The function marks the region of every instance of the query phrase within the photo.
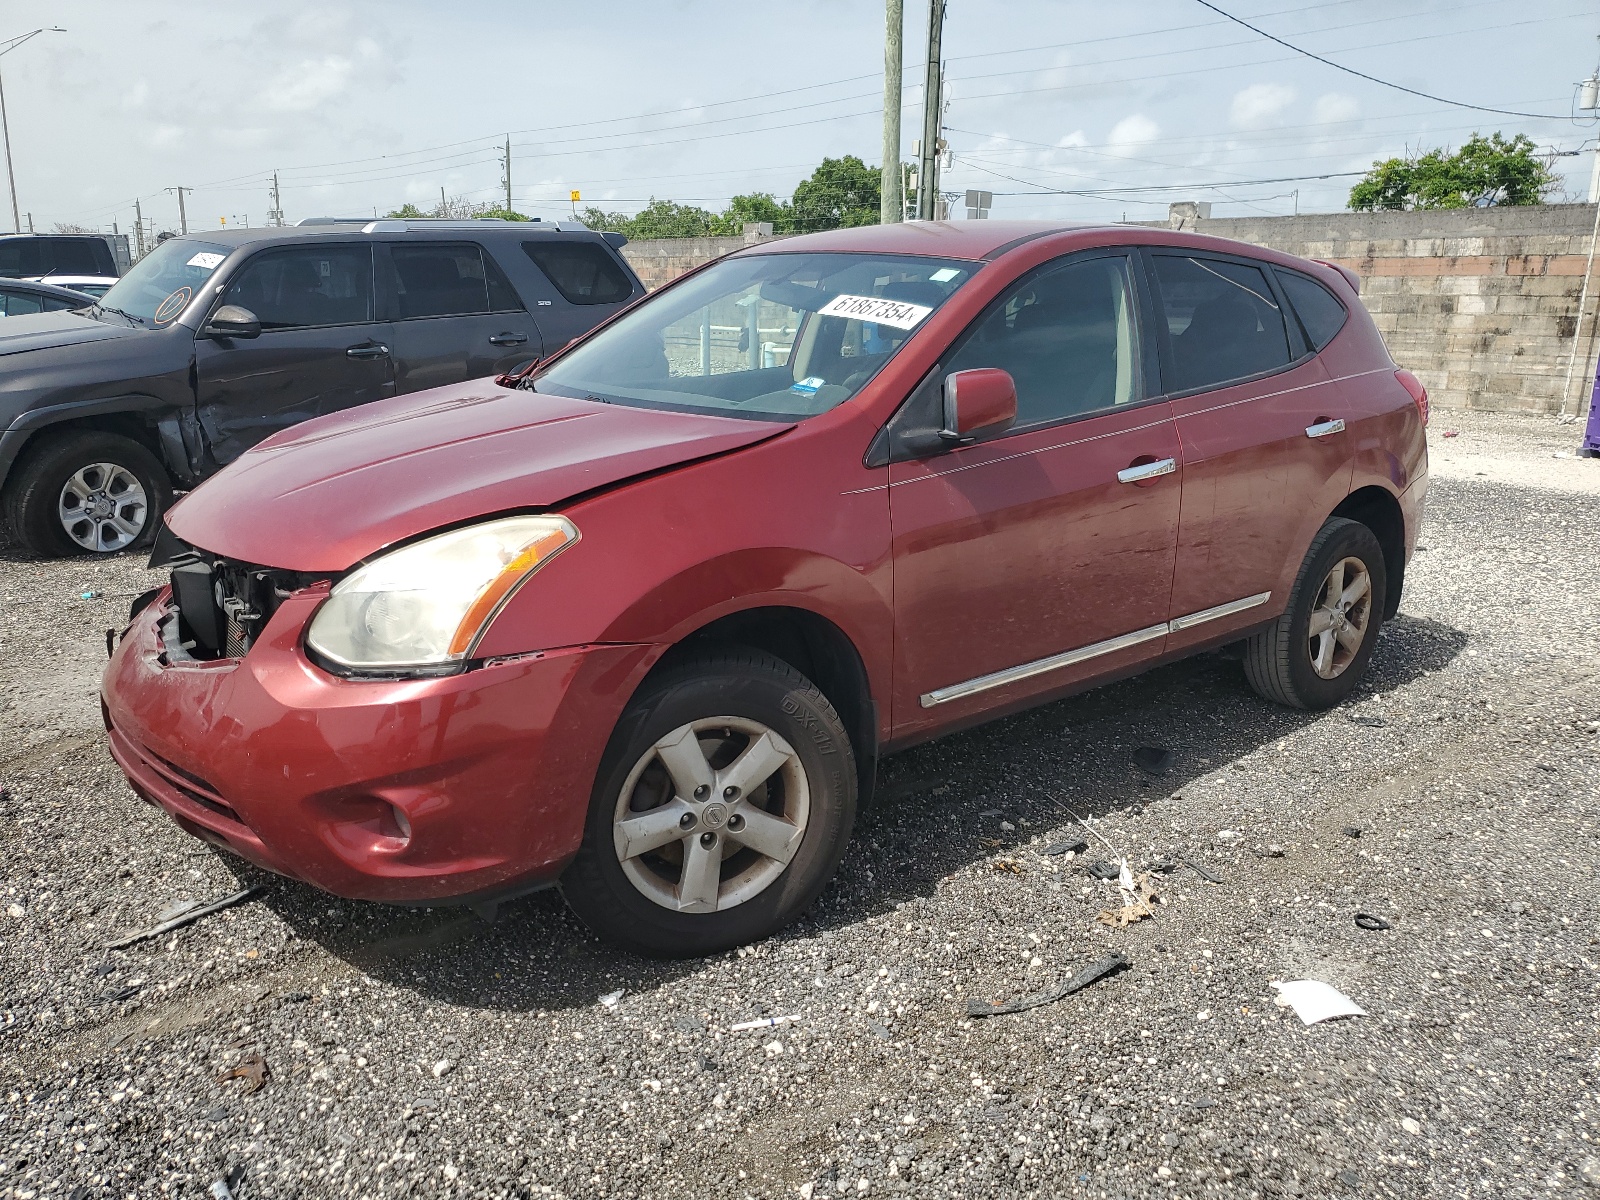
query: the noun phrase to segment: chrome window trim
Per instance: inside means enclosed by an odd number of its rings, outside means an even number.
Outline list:
[[[1266,604],[1272,596],[1271,591],[1242,598],[1083,647],[930,691],[919,698],[921,708],[930,708],[1136,646],[1155,639]]]

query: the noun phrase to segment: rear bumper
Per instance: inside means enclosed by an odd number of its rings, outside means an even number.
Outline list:
[[[212,662],[173,661],[159,631],[168,614],[165,595],[143,611],[123,637],[105,671],[102,694],[111,752],[138,794],[167,811],[183,828],[268,869],[350,898],[421,904],[535,886],[556,877],[577,851],[597,766],[612,727],[651,657],[650,646],[577,647],[524,656],[444,679],[360,681],[337,678],[312,665],[300,648],[301,630],[322,597],[319,590],[286,600],[245,658]]]
[[[1408,564],[1414,553],[1425,511],[1425,505],[1429,482],[1425,462],[1423,468],[1398,497],[1405,528],[1405,558]]]

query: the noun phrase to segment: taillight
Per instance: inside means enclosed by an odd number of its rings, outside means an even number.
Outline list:
[[[1416,376],[1407,370],[1401,369],[1395,371],[1396,378],[1410,395],[1417,407],[1423,426],[1428,424],[1430,412],[1427,390]]]

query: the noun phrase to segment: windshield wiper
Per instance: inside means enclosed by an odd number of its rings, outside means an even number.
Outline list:
[[[146,323],[145,319],[112,306],[97,303],[91,307],[98,312],[110,312],[123,317],[143,327]]]

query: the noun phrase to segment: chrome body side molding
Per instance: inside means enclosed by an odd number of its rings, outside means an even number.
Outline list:
[[[931,691],[918,698],[921,707],[928,708],[1015,683],[1099,657],[1133,647],[1158,638],[1265,604],[1270,600],[1272,593],[1266,592],[1232,601],[1169,621],[1086,646]]]

